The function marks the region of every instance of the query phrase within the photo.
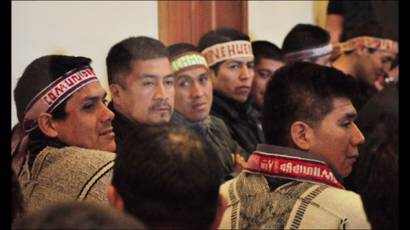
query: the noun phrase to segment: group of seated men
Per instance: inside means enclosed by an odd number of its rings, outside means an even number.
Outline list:
[[[362,229],[371,227],[360,195],[345,188],[343,181],[351,172],[365,138],[355,121],[359,109],[377,90],[375,81],[387,73],[397,52],[397,43],[391,40],[370,36],[359,36],[344,43],[333,45],[327,32],[318,26],[302,24],[294,27],[285,38],[282,49],[267,41],[250,41],[249,36],[233,29],[220,28],[204,34],[197,45],[182,43],[166,46],[158,40],[143,36],[127,38],[112,46],[106,58],[107,72],[111,102],[106,101],[107,94],[93,70],[90,58],[61,55],[47,55],[38,58],[27,66],[17,84],[14,93],[19,123],[12,130],[12,167],[21,188],[25,212],[17,217],[17,228],[29,223],[26,218],[39,213],[57,203],[69,201],[83,201],[122,210],[141,222],[129,224],[134,228],[244,229],[311,228],[337,228]],[[124,224],[110,227],[124,228]]]

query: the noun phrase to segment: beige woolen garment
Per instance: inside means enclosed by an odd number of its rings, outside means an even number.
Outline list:
[[[31,212],[45,207],[56,202],[73,200],[88,201],[108,205],[107,193],[107,189],[111,182],[115,153],[70,146],[62,148],[46,147],[36,156],[32,166],[31,171],[27,171],[29,166],[25,165],[25,171],[20,175],[19,180],[21,185],[27,212]]]
[[[370,225],[367,219],[361,199],[359,195],[353,192],[317,183],[294,181],[286,183],[271,192],[269,187],[268,182],[264,176],[241,172],[238,177],[224,183],[220,189],[220,193],[228,199],[228,205],[223,216],[219,229],[370,229]]]

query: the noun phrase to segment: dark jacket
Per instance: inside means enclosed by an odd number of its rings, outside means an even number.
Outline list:
[[[181,114],[176,111],[175,110],[170,121],[174,123],[194,130],[201,135],[205,137],[206,141],[214,148],[217,154],[217,158],[219,159],[223,173],[225,179],[229,179],[233,177],[234,164],[231,153],[238,153],[245,158],[249,154],[234,140],[233,140],[225,124],[222,120],[218,118],[213,116],[209,116],[205,121],[197,122],[192,122],[188,120]]]
[[[265,143],[265,140],[261,124],[258,118],[260,114],[253,108],[249,102],[241,103],[226,97],[215,91],[214,90],[213,98],[213,102],[211,110],[211,114],[223,120],[227,126],[233,139],[236,140],[239,145],[246,150],[249,154],[255,150],[257,144]]]
[[[117,147],[116,152],[118,153],[122,143],[133,128],[134,130],[138,125],[139,124],[130,120],[114,109],[112,100],[108,105],[108,107],[115,115],[114,120],[113,118],[112,124],[114,131],[115,135],[115,139]]]

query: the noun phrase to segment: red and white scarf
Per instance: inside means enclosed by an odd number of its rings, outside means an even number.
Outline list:
[[[332,169],[328,166],[326,162],[309,158],[292,156],[281,154],[263,152],[263,151],[256,150],[256,151],[252,153],[248,160],[245,171],[256,174],[261,174],[269,176],[285,178],[294,180],[309,181],[325,184],[342,189],[344,189],[343,185],[337,180],[333,173]]]

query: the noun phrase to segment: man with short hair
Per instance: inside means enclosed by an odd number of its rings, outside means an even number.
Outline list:
[[[260,144],[249,158],[246,169],[237,177],[220,186],[222,195],[229,197],[228,206],[220,226],[223,229],[360,229],[370,228],[359,194],[344,190],[342,178],[348,176],[352,169],[352,165],[358,156],[358,145],[364,142],[364,137],[355,124],[356,111],[351,102],[355,88],[354,81],[338,70],[306,62],[296,62],[287,65],[277,71],[267,87],[263,112],[263,125],[267,144]]]
[[[292,28],[286,36],[283,42],[282,50],[288,62],[305,61],[314,63],[326,66],[330,66],[330,59],[332,51],[332,45],[330,39],[330,34],[325,30],[318,26],[310,24],[298,24]]]
[[[256,144],[264,142],[263,132],[258,117],[258,113],[252,106],[248,99],[251,88],[254,75],[254,58],[249,37],[245,34],[234,29],[226,28],[221,28],[210,31],[202,36],[197,46],[206,59],[209,66],[212,71],[211,77],[213,86],[213,102],[211,110],[211,114],[223,120],[229,129],[231,135],[246,152],[250,153],[256,148]]]
[[[210,114],[212,102],[212,92],[211,71],[208,67],[206,60],[196,47],[190,44],[182,43],[178,43],[167,47],[170,53],[172,69],[175,76],[175,110],[172,116],[172,122],[189,128],[194,130],[205,138],[209,143],[216,150],[219,161],[223,170],[223,179],[230,179],[240,171],[245,162],[242,158],[248,155],[231,136],[228,129],[222,120]]]
[[[252,87],[250,94],[250,98],[253,102],[253,106],[258,110],[262,110],[263,106],[263,99],[265,92],[267,83],[271,78],[276,70],[285,65],[285,59],[280,48],[271,42],[259,40],[260,41],[252,41],[252,50],[255,58],[254,61],[255,65],[254,67],[255,75],[253,80]]]
[[[169,122],[173,111],[174,99],[174,78],[172,73],[167,49],[160,41],[147,37],[142,36],[138,37],[131,37],[123,40],[111,47],[106,59],[109,87],[111,92],[112,100],[108,107],[114,112],[116,116],[113,122],[117,145],[119,146],[128,133],[131,128],[139,124],[153,124]]]
[[[14,91],[14,95],[19,123],[13,130],[12,151],[12,166],[18,177],[26,203],[28,213],[59,201],[76,200],[88,200],[99,203],[107,202],[105,192],[110,181],[116,147],[114,130],[111,125],[114,115],[106,106],[106,95],[90,65],[91,59],[83,57],[77,57],[61,55],[49,55],[38,58],[27,66]]]
[[[224,208],[225,202],[219,194],[219,187],[221,180],[221,172],[217,162],[216,152],[206,143],[202,137],[189,129],[170,123],[157,125],[142,125],[137,129],[131,132],[124,142],[115,162],[112,184],[108,191],[108,197],[112,206],[125,211],[135,216],[147,225],[148,229],[214,229],[218,225]]]
[[[369,23],[359,28],[357,32],[352,35],[353,37],[345,42],[336,44],[335,46],[333,66],[356,79],[360,88],[358,97],[354,102],[355,107],[360,110],[363,105],[377,92],[376,83],[380,78],[383,81],[392,67],[392,64],[398,53],[398,43],[395,41],[381,37],[383,34],[381,30],[377,24]]]

